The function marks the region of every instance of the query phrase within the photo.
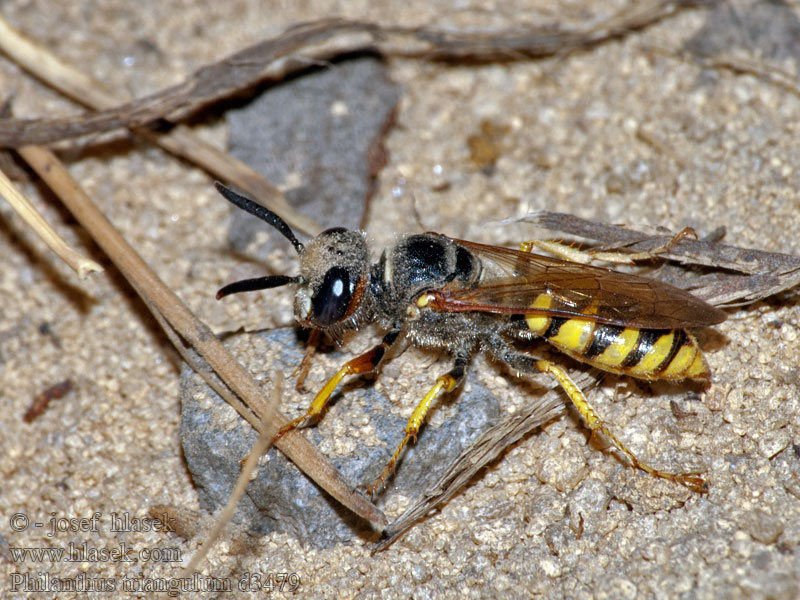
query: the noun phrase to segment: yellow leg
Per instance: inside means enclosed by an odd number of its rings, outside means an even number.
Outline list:
[[[293,420],[281,428],[274,438],[273,443],[287,433],[305,424],[312,419],[318,417],[322,412],[336,388],[343,379],[350,375],[367,373],[375,370],[385,354],[386,350],[392,345],[399,335],[400,331],[392,329],[384,338],[381,343],[369,351],[346,363],[325,385],[317,394],[306,412],[301,416]]]
[[[439,377],[434,385],[417,405],[410,418],[404,430],[404,437],[380,476],[367,488],[367,492],[372,496],[382,487],[386,479],[394,470],[396,463],[408,441],[413,438],[416,442],[417,434],[433,402],[440,393],[452,391],[458,384],[464,373],[463,367],[458,366],[453,371]]]
[[[697,234],[692,228],[687,226],[679,232],[667,243],[650,251],[634,253],[627,253],[615,251],[596,251],[592,250],[584,251],[577,248],[554,241],[534,240],[521,243],[520,248],[521,252],[532,252],[535,247],[565,260],[582,264],[587,264],[596,260],[620,264],[633,264],[637,261],[652,259],[658,255],[667,251],[685,238],[691,236],[697,239]]]
[[[638,460],[634,454],[611,433],[588,402],[580,389],[571,379],[565,370],[549,361],[540,360],[536,362],[536,366],[540,371],[550,374],[556,379],[579,412],[591,430],[600,432],[612,441],[617,448],[624,453],[633,466],[641,469],[654,476],[676,482],[698,493],[703,493],[707,491],[707,487],[702,477],[698,473],[675,474],[658,470]]]
[[[587,264],[595,258],[591,253],[581,250],[578,248],[555,241],[537,240],[523,242],[520,245],[520,251],[528,253],[533,252],[535,248],[542,250],[565,260],[582,264]]]

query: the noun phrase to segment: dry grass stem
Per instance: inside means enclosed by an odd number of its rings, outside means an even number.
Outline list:
[[[202,140],[186,126],[177,125],[165,134],[143,128],[133,129],[136,134],[158,145],[167,151],[199,166],[216,177],[240,188],[272,210],[279,213],[293,227],[310,236],[316,235],[321,230],[316,221],[300,214],[289,205],[280,190],[263,176],[241,161]],[[0,49],[16,63],[45,83],[77,102],[95,110],[112,108],[129,100],[105,90],[103,85],[52,55],[48,50],[14,29],[0,15]]]
[[[261,389],[241,365],[231,356],[211,330],[190,311],[183,303],[155,274],[102,214],[65,168],[51,152],[41,147],[29,146],[20,149],[20,154],[45,181],[115,264],[154,313],[168,323],[186,343],[195,350],[233,393],[245,402],[247,408],[239,402],[233,407],[257,429],[272,437],[288,419],[263,401]],[[330,462],[299,433],[293,432],[282,437],[276,444],[297,466],[335,498],[354,512],[380,528],[385,522],[385,516],[361,495],[353,491]]]
[[[0,194],[33,230],[48,246],[60,258],[75,271],[82,280],[91,273],[104,271],[102,267],[94,261],[85,257],[69,246],[47,222],[13,184],[3,171],[0,171]]]
[[[263,429],[243,465],[240,475],[225,507],[214,517],[216,521],[214,526],[208,534],[200,549],[194,554],[179,576],[181,578],[189,578],[197,568],[199,564],[208,553],[214,542],[233,516],[239,501],[244,494],[255,470],[259,459],[271,447],[272,437]],[[281,402],[283,381],[280,372],[275,371],[272,375],[273,387],[269,402],[270,410],[275,411],[279,407]]]
[[[431,60],[486,62],[537,58],[589,48],[651,25],[697,3],[693,0],[658,1],[638,2],[633,8],[626,8],[605,21],[582,28],[568,29],[557,27],[519,27],[473,31],[446,30],[429,27],[384,26],[377,23],[339,19],[326,19],[298,24],[277,37],[253,45],[198,70],[181,83],[123,105],[85,116],[54,119],[0,119],[0,144],[16,147],[33,143],[39,144],[124,127],[141,127],[162,119],[180,120],[218,100],[232,96],[265,81],[279,81],[312,65],[346,54],[361,52],[378,52],[385,56],[400,56]]]

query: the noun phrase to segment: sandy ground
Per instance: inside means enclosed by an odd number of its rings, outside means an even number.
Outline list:
[[[577,419],[567,416],[525,439],[452,501],[376,557],[362,540],[325,550],[309,550],[287,535],[252,537],[232,528],[211,553],[201,572],[233,586],[233,594],[193,593],[186,597],[261,597],[255,585],[279,574],[296,574],[297,589],[273,594],[309,598],[545,597],[604,598],[793,598],[800,592],[800,520],[797,307],[789,297],[733,311],[706,343],[714,384],[701,396],[680,388],[655,393],[614,378],[592,395],[598,409],[633,449],[663,468],[699,467],[706,471],[711,492],[703,497],[628,469],[593,445]],[[368,231],[376,246],[391,243],[399,231],[417,231],[413,202],[426,228],[482,242],[512,244],[537,232],[493,222],[545,208],[610,222],[697,229],[701,234],[725,225],[728,243],[786,253],[800,253],[799,98],[750,76],[707,70],[652,47],[679,49],[694,39],[713,40],[735,55],[758,58],[795,74],[797,14],[772,3],[773,16],[794,38],[769,33],[760,11],[738,3],[734,18],[691,10],[650,29],[583,53],[535,62],[454,66],[406,60],[390,61],[390,74],[403,88],[396,126],[387,137],[389,157],[370,211]],[[181,452],[178,434],[180,361],[131,289],[41,185],[23,188],[63,236],[108,266],[105,274],[81,282],[47,250],[5,203],[0,203],[0,375],[2,399],[0,596],[6,597],[17,581],[18,597],[54,597],[54,592],[26,592],[20,578],[52,590],[55,577],[138,583],[170,580],[201,540],[158,531],[115,533],[112,516],[146,517],[154,504],[200,510]],[[303,2],[52,2],[5,0],[0,9],[11,23],[111,87],[139,96],[179,81],[185,73],[300,21],[335,15],[392,23],[482,26],[516,23],[575,23],[608,15],[623,3],[502,3],[502,8],[474,3],[435,7],[433,3]],[[235,277],[239,260],[226,251],[229,207],[217,197],[206,174],[147,145],[123,137],[112,143],[62,146],[72,173],[161,278],[217,332],[285,324],[290,320],[289,292],[222,304],[212,298],[217,287]],[[14,95],[17,116],[72,113],[76,108],[0,59],[0,90]],[[413,388],[397,396],[398,415],[411,411],[412,397],[429,384],[433,355],[410,351],[397,360],[377,385]],[[66,548],[86,543],[86,548],[131,550],[138,562],[87,556],[75,562],[15,557],[14,548]],[[484,122],[501,128],[503,149],[490,175],[471,160],[467,140]],[[480,377],[511,412],[529,399],[500,369],[480,363]],[[76,388],[29,425],[21,420],[34,395],[68,377]],[[415,490],[394,490],[384,509],[393,518],[414,497]],[[197,128],[208,139],[225,146],[226,128],[221,121]],[[448,418],[469,418],[451,405],[431,416],[431,427]],[[145,593],[62,594],[57,597],[150,597]],[[348,350],[360,351],[373,341],[367,334],[355,338]],[[311,373],[317,383],[332,366],[323,361]],[[681,417],[670,409],[670,398],[692,415]],[[292,264],[289,247],[277,265]],[[307,403],[306,397],[290,397],[292,407]],[[68,530],[50,532],[51,518]]]

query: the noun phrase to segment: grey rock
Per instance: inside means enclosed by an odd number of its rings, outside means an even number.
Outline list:
[[[287,200],[298,211],[317,220],[325,227],[341,226],[353,229],[358,228],[373,187],[374,170],[382,165],[381,139],[391,121],[399,96],[398,86],[390,81],[380,60],[371,56],[335,62],[323,68],[315,69],[263,92],[245,106],[226,113],[230,131],[230,152],[251,166],[284,190]],[[236,209],[229,236],[234,249],[242,251],[255,232],[265,227],[262,222]]]
[[[750,54],[757,54],[764,57],[778,60],[795,59],[800,53],[800,22],[792,6],[782,1],[765,2],[749,0],[741,3],[717,2],[709,12],[703,27],[685,43],[685,48],[702,56],[716,56],[722,54],[735,54],[736,50],[743,50]]]
[[[274,447],[267,454],[267,464],[260,467],[257,478],[251,482],[238,510],[237,519],[255,533],[285,532],[314,547],[323,548],[351,540],[358,535],[370,538],[375,536],[368,526],[338,504],[304,475]],[[232,409],[220,398],[190,369],[185,368],[181,378],[182,415],[181,420],[181,439],[187,464],[204,508],[211,511],[226,503],[241,469],[241,462],[257,439],[255,432],[236,414],[234,423]],[[499,402],[474,378],[469,378],[469,392],[464,392],[456,399],[459,415],[438,428],[428,425],[423,428],[416,443],[408,447],[388,485],[413,497],[437,480],[450,461],[500,418]],[[379,475],[401,438],[407,417],[393,415],[391,401],[367,385],[362,400],[371,424],[385,445],[379,448],[359,446],[349,455],[337,457],[331,461],[345,478],[355,486],[371,482]],[[304,347],[294,328],[283,328],[257,333],[232,335],[227,342],[237,356],[236,343],[256,334],[273,353],[269,369],[290,373],[302,359]],[[305,433],[316,446],[323,441],[320,430],[312,426]],[[333,400],[346,401],[346,391]]]

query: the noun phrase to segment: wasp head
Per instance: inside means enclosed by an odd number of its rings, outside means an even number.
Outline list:
[[[356,324],[356,317],[367,289],[369,265],[366,241],[361,233],[340,228],[334,228],[324,231],[305,246],[299,242],[289,226],[277,214],[217,183],[215,185],[222,195],[236,206],[260,218],[275,228],[292,243],[300,258],[300,274],[296,276],[276,275],[234,282],[220,289],[217,294],[217,299],[235,293],[272,288],[294,283],[298,284],[294,305],[295,317],[302,326],[333,331],[351,324]]]
[[[302,282],[297,291],[295,299],[295,315],[302,325],[325,329],[341,323],[351,317],[359,306],[367,285],[368,255],[365,238],[360,233],[342,228],[333,228],[325,231],[311,241],[300,256],[300,267]]]

